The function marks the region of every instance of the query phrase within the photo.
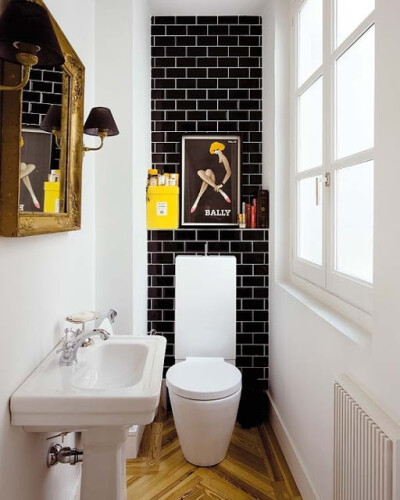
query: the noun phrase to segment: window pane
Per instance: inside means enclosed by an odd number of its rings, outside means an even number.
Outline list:
[[[298,85],[300,86],[322,63],[322,23],[323,19],[322,14],[322,0],[307,0],[304,4],[299,13],[298,56]]]
[[[322,86],[322,76],[317,81],[310,86],[299,98],[298,142],[298,171],[302,171],[322,165],[322,115],[323,109]]]
[[[337,17],[336,15],[337,23],[337,33],[336,37],[337,41],[336,47],[340,45],[348,35],[350,35],[358,25],[375,9],[375,0],[337,0],[336,7],[337,5]]]
[[[322,265],[322,195],[323,191],[321,185],[321,176],[313,177],[298,181],[298,257],[316,264]]]
[[[361,164],[339,170],[336,175],[336,270],[343,273],[372,283],[373,263],[373,207],[374,165],[372,160]]]
[[[341,158],[373,147],[374,143],[374,79],[375,63],[374,59],[375,53],[375,30],[373,26],[349,48],[337,61],[337,158]]]

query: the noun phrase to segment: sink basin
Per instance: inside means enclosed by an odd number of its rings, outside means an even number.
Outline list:
[[[149,344],[104,342],[98,341],[97,345],[87,348],[78,350],[78,362],[72,377],[72,385],[79,389],[86,389],[91,390],[95,389],[106,390],[117,388],[131,387],[139,383],[142,378],[149,349]]]
[[[164,337],[156,336],[135,337],[129,336],[113,336],[107,341],[96,339],[94,345],[79,348],[77,354],[78,362],[71,366],[62,366],[59,362],[60,354],[54,349],[11,396],[11,423],[32,432],[59,432],[82,431],[83,461],[80,500],[126,500],[126,479],[124,446],[130,426],[134,424],[147,424],[153,421],[159,401],[166,341]]]
[[[11,397],[11,420],[13,425],[23,426],[29,431],[43,432],[64,431],[82,431],[102,426],[121,426],[150,423],[153,419],[158,406],[166,341],[164,337],[156,336],[137,337],[127,336],[113,336],[107,341],[96,339],[94,345],[78,349],[77,364],[70,366],[60,366],[59,361],[60,354],[53,350]]]

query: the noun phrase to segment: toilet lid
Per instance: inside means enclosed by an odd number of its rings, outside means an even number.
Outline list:
[[[190,399],[199,400],[210,400],[221,399],[229,396],[238,391],[241,387],[241,373],[235,366],[225,362],[223,358],[198,358],[192,357],[171,367],[167,372],[166,377],[167,387],[176,395]]]

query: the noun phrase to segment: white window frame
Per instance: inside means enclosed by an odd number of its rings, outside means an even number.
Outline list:
[[[363,163],[374,159],[374,148],[337,160],[335,158],[336,116],[336,87],[335,76],[336,60],[375,24],[375,10],[335,49],[336,0],[323,0],[323,58],[322,65],[298,87],[297,68],[299,12],[307,0],[296,0],[292,6],[292,36],[291,51],[292,55],[291,96],[291,145],[291,192],[292,206],[291,229],[291,270],[293,281],[297,284],[304,282],[306,289],[325,302],[332,303],[328,296],[333,296],[333,303],[338,306],[342,300],[346,308],[350,305],[368,314],[372,314],[372,298],[373,284],[345,275],[335,270],[335,257],[334,253],[335,243],[335,173],[342,168]],[[299,96],[322,76],[323,79],[323,165],[303,172],[297,172],[298,120],[299,116],[298,109]],[[322,201],[323,205],[322,258],[322,266],[303,260],[297,256],[298,208],[297,184],[300,179],[317,177],[321,178],[319,190],[323,190]]]

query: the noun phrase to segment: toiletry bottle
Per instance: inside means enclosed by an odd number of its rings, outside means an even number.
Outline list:
[[[158,186],[165,186],[166,184],[166,177],[163,170],[160,170],[158,176]]]
[[[148,186],[157,186],[158,184],[158,170],[156,169],[149,169],[148,172]]]

